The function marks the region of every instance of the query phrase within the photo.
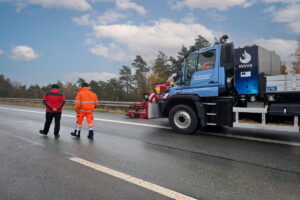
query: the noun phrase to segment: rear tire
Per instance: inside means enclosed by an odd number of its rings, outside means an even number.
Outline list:
[[[198,126],[198,121],[199,121],[195,111],[189,106],[184,104],[180,104],[175,106],[170,110],[169,117],[169,121],[172,128],[177,132],[185,134],[193,134],[196,130]]]

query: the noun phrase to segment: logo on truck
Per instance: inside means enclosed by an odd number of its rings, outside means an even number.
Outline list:
[[[242,54],[240,58],[240,62],[244,64],[249,63],[251,60],[251,56],[245,49],[243,54],[242,52]]]

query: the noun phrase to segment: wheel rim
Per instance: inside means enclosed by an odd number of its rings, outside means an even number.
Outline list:
[[[185,111],[177,111],[174,116],[174,121],[177,127],[181,129],[185,129],[189,127],[191,123],[191,118],[189,114]]]

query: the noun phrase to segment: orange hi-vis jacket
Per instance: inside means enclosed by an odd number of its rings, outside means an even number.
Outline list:
[[[75,101],[75,109],[81,112],[92,112],[98,103],[98,99],[96,94],[90,91],[89,87],[82,87],[77,93],[77,95]]]

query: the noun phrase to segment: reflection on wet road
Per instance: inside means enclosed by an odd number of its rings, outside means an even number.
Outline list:
[[[186,198],[195,199],[295,199],[300,199],[300,134],[224,128],[215,130],[203,130],[193,135],[183,135],[175,133],[169,128],[167,120],[163,119],[147,120],[129,119],[121,115],[102,113],[95,113],[95,141],[89,141],[84,135],[88,133],[83,131],[81,139],[71,138],[70,133],[75,125],[75,114],[71,111],[64,111],[61,126],[61,139],[55,140],[51,132],[47,137],[38,135],[38,130],[42,128],[44,121],[44,110],[39,108],[16,106],[0,105],[0,157],[1,161],[0,174],[0,194],[5,199],[168,199],[173,198],[182,199]],[[93,167],[88,166],[70,160],[70,158],[80,158]],[[141,186],[143,181],[149,183],[154,189]],[[165,189],[171,193],[180,196],[166,196]],[[100,166],[112,173],[94,169]],[[119,173],[127,177],[123,179],[113,175]]]

